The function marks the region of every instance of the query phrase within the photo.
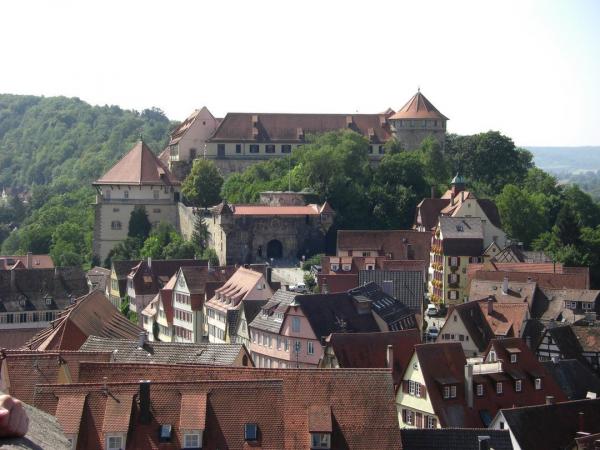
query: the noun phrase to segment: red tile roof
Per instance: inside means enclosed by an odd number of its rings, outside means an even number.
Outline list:
[[[50,255],[44,254],[30,255],[0,255],[0,270],[9,270],[14,267],[19,263],[19,267],[23,268],[27,268],[27,264],[28,258],[31,258],[31,268],[35,269],[50,268],[54,268],[55,266]]]
[[[185,430],[189,430],[198,429],[198,425],[202,425],[200,429],[205,429],[206,419],[207,396],[206,392],[199,393],[191,392],[183,392],[181,399],[181,406],[180,429]]]
[[[98,180],[93,184],[98,185],[179,185],[180,183],[171,173],[165,163],[158,158],[148,147],[141,139],[137,144]]]
[[[399,448],[400,440],[391,371],[383,369],[277,369],[215,368],[180,365],[175,372],[172,366],[159,364],[86,364],[82,365],[81,382],[100,382],[105,375],[111,381],[135,381],[147,378],[150,372],[153,382],[174,381],[226,380],[235,381],[237,386],[242,380],[282,380],[281,413],[276,399],[272,400],[270,416],[280,418],[283,427],[279,434],[284,440],[284,445],[276,448],[292,449],[309,447],[309,406],[318,404],[331,407],[333,428],[332,449],[343,448],[369,449],[378,448]],[[244,408],[247,402],[252,406],[255,396],[261,393],[261,388],[252,390],[244,387],[242,396],[227,396],[227,403],[234,408]],[[207,431],[212,423],[207,419]],[[178,423],[174,417],[169,423]],[[209,394],[208,401],[213,402]],[[231,415],[236,415],[232,409]]]
[[[387,368],[387,345],[393,345],[393,355],[392,368],[395,385],[399,383],[413,353],[415,344],[421,344],[421,335],[419,329],[411,329],[398,331],[365,333],[332,333],[329,339],[329,343],[341,368]]]
[[[504,277],[508,277],[509,282],[523,282],[534,281],[540,289],[589,289],[589,271],[560,272],[554,273],[527,271],[527,267],[522,267],[518,271],[508,270],[503,270],[480,264],[469,264],[467,268],[467,276],[469,280],[482,280],[502,282]],[[567,269],[583,269],[581,268],[564,268]],[[529,263],[521,263],[528,267]]]
[[[389,120],[406,119],[434,119],[449,120],[447,117],[440,113],[426,97],[419,90],[400,110],[391,116]]]
[[[255,205],[230,205],[234,215],[274,216],[294,216],[317,215],[321,214],[321,207],[315,204],[309,204],[311,205],[299,206],[277,206]]]
[[[14,329],[0,329],[0,348],[11,349],[16,349],[21,347],[41,330],[40,328],[18,328]]]
[[[228,113],[208,142],[279,142],[302,143],[307,134],[311,134],[348,129],[355,131],[370,139],[373,143],[385,143],[391,136],[391,130],[386,119],[390,114],[302,114],[244,113]]]
[[[137,338],[142,329],[133,324],[114,307],[102,292],[94,291],[76,300],[74,304],[70,306],[61,313],[60,317],[53,321],[50,326],[40,331],[25,344],[24,348],[35,350],[78,350],[90,335],[105,337],[130,338]]]
[[[428,261],[430,256],[431,240],[431,233],[412,230],[339,230],[337,236],[337,248],[338,254],[348,251],[373,250],[377,251],[379,255],[391,255],[389,259],[402,260],[419,260]]]
[[[331,406],[327,405],[310,405],[308,412],[308,429],[311,433],[315,432],[328,433],[332,433]]]
[[[70,434],[78,435],[85,401],[85,394],[81,393],[74,393],[72,394],[66,393],[60,397],[54,414],[59,422],[65,434]]]

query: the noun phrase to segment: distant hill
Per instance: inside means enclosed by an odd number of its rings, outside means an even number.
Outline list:
[[[124,110],[117,106],[93,106],[77,98],[28,96],[0,94],[0,186],[25,189],[34,184],[49,184],[58,179],[75,180],[84,186],[101,174],[129,149],[141,132],[148,145],[156,152],[160,152],[166,143],[169,129],[174,125],[158,108],[148,109],[141,112]]]
[[[584,172],[589,171],[596,171],[600,170],[600,146],[590,146],[586,147],[526,147],[534,156],[534,161],[537,166],[544,170],[559,174]]]

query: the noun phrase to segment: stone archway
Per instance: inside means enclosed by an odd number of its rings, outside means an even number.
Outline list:
[[[278,240],[274,239],[274,240],[269,241],[267,245],[267,258],[271,259],[272,258],[277,259],[282,257],[283,255],[283,247],[282,243]]]

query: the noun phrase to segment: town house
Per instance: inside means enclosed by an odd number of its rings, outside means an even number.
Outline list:
[[[548,394],[560,401],[567,398],[552,377],[548,374],[522,339],[518,338],[492,339],[483,357],[466,359],[460,343],[417,344],[403,377],[401,389],[397,392],[398,417],[401,428],[435,428],[439,427],[480,428],[489,426],[498,409],[506,407],[543,404]]]
[[[222,286],[215,290],[214,296],[205,303],[205,319],[209,342],[231,342],[232,335],[236,330],[239,311],[242,307],[241,302],[264,301],[273,296],[273,291],[262,273],[241,266]]]
[[[438,224],[432,238],[430,262],[429,290],[431,301],[437,304],[445,304],[454,305],[464,302],[467,297],[467,266],[471,263],[480,261],[483,249],[483,231],[481,217],[456,217],[440,216]]]
[[[122,260],[120,261],[111,261],[111,271],[107,288],[108,292],[108,297],[112,304],[117,308],[121,308],[121,303],[127,294],[127,277],[134,267],[138,265],[142,260]]]

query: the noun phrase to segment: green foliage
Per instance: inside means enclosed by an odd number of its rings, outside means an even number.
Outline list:
[[[219,259],[217,254],[214,248],[208,248],[206,249],[205,249],[202,255],[202,259],[208,260],[211,266],[215,267],[220,265]]]
[[[444,191],[447,187],[451,175],[449,170],[450,168],[445,155],[437,139],[432,136],[428,136],[421,144],[420,150],[421,156],[421,160],[423,164],[423,170],[427,183],[431,186],[441,186]]]
[[[151,257],[154,259],[193,259],[196,253],[195,245],[191,242],[185,241],[172,225],[165,223],[160,223],[156,228],[151,231],[150,235],[145,241],[140,251],[140,255],[144,258]]]
[[[565,203],[559,212],[554,230],[557,237],[564,246],[577,246],[580,242],[581,228],[577,217],[570,204]]]
[[[137,239],[145,240],[149,236],[152,226],[148,218],[148,216],[144,206],[136,206],[131,213],[129,222],[128,227],[128,237],[139,238]]]
[[[314,292],[316,287],[317,287],[317,284],[313,275],[312,274],[307,272],[308,273],[304,273],[303,280],[306,287],[310,292]]]
[[[471,182],[479,193],[494,196],[498,194],[506,184],[519,184],[525,177],[529,168],[533,167],[531,154],[526,150],[517,148],[511,139],[496,131],[487,132],[469,136],[448,135],[445,150],[450,160],[454,172],[459,172]]]
[[[320,254],[316,254],[305,260],[302,265],[302,270],[306,271],[310,271],[311,266],[316,265],[320,265],[321,263],[321,258],[326,255],[321,253]]]
[[[496,202],[501,218],[504,231],[512,238],[523,242],[525,246],[529,246],[531,242],[548,228],[547,218],[547,210],[544,205],[543,198],[536,194],[532,194],[514,185],[510,184],[505,186],[502,191],[496,198]]]
[[[129,306],[130,304],[130,298],[127,294],[122,301],[120,307],[120,312],[131,322],[136,325],[138,325],[138,318],[137,313],[131,310]]]
[[[191,241],[195,247],[198,254],[202,254],[208,246],[210,235],[209,231],[204,219],[200,213],[198,211],[195,215],[194,230],[192,234]]]
[[[128,237],[123,241],[115,246],[109,253],[104,263],[104,267],[110,267],[112,261],[125,260],[139,259],[141,249],[144,243],[140,238],[132,237]]]
[[[181,192],[185,198],[191,205],[204,208],[218,204],[221,200],[220,193],[224,180],[213,161],[202,159],[196,159],[193,164],[192,170],[183,182]]]

